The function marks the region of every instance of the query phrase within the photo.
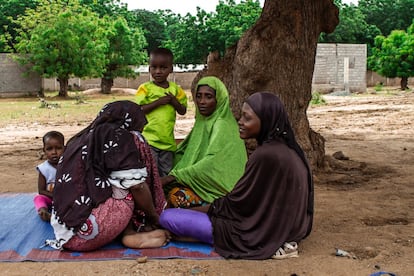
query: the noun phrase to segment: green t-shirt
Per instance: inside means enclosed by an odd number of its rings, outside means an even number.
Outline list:
[[[144,127],[143,135],[147,140],[150,145],[161,150],[172,151],[176,151],[176,144],[174,136],[174,129],[176,118],[176,110],[172,105],[168,104],[160,106],[149,113],[145,115],[149,123]],[[169,88],[163,88],[158,86],[151,81],[141,84],[138,89],[136,95],[136,101],[139,105],[143,105],[151,103],[160,98],[166,95],[166,93],[172,93],[182,105],[187,106],[187,98],[185,92],[180,86],[173,82],[169,82]]]

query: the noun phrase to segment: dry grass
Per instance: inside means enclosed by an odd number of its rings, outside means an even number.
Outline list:
[[[46,94],[43,102],[38,99],[33,97],[11,98],[0,98],[0,128],[10,125],[27,126],[35,124],[44,125],[51,125],[56,124],[61,125],[67,123],[83,125],[92,121],[100,109],[107,103],[119,100],[129,100],[134,101],[134,95],[126,93],[115,93],[107,95],[96,93],[93,94],[89,93],[75,92],[69,93],[69,98],[58,98],[56,92]],[[188,107],[188,113],[184,116],[179,116],[178,119],[192,118],[194,115],[194,104],[191,98],[189,98]],[[191,97],[191,93],[188,92],[188,96]]]
[[[101,95],[98,97],[83,97],[84,103],[79,103],[79,99],[72,94],[68,99],[57,98],[52,95],[46,95],[43,102],[36,98],[14,98],[0,99],[0,108],[2,111],[0,114],[0,127],[3,127],[7,125],[20,125],[64,123],[69,121],[73,123],[74,121],[79,123],[88,122],[92,120],[103,105],[109,102],[120,100],[133,100],[133,95],[124,96],[126,95]]]

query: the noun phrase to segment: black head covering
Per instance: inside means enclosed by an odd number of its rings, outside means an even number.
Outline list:
[[[311,233],[313,217],[313,189],[311,173],[303,151],[297,143],[286,112],[282,103],[275,94],[264,92],[259,92],[249,97],[246,102],[253,110],[260,119],[261,128],[257,139],[259,145],[250,156],[246,166],[245,172],[232,191],[225,196],[214,200],[209,209],[208,214],[212,223],[215,249],[219,254],[226,258],[265,259],[271,257],[285,242],[294,241],[299,242]]]
[[[56,178],[57,182],[54,191],[54,210],[60,223],[65,223],[68,227],[72,227],[76,230],[80,228],[93,209],[112,195],[112,189],[109,179],[111,172],[124,170],[144,168],[145,162],[134,141],[134,136],[129,132],[142,130],[147,121],[145,115],[140,106],[130,101],[117,101],[104,106],[90,125],[70,139],[57,167]]]
[[[306,166],[309,172],[309,183],[310,187],[308,211],[309,213],[313,213],[314,205],[314,191],[311,171],[308,162],[302,149],[296,140],[286,111],[283,104],[277,95],[269,92],[257,92],[248,97],[246,103],[249,105],[259,118],[261,122],[261,127],[259,137],[256,138],[259,145],[277,139],[282,140],[286,145],[294,150],[302,160]]]
[[[130,101],[118,101],[110,103],[104,106],[96,118],[91,125],[92,128],[105,123],[109,123],[120,128],[130,131],[142,130],[147,123],[145,115],[141,107],[135,103]]]
[[[123,101],[118,101],[106,104],[99,112],[97,116],[92,123],[69,140],[67,144],[69,145],[72,141],[86,133],[92,132],[93,129],[100,125],[105,124],[111,125],[111,127],[124,129],[130,131],[141,131],[147,123],[147,118],[146,120],[145,114],[140,106],[135,103],[130,101],[125,100]]]
[[[295,138],[291,126],[289,122],[287,113],[282,103],[279,98],[275,95],[271,93],[267,92],[260,92],[252,95],[245,101],[253,110],[259,118],[261,122],[261,127],[259,135],[257,139],[259,146],[267,141],[272,140],[278,137],[282,138],[288,144],[295,144]]]

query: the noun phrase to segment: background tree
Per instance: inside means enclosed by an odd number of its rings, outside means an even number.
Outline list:
[[[35,8],[37,1],[35,0],[2,0],[0,3],[0,52],[16,52],[14,45],[16,42],[16,30],[17,26],[13,20],[17,19],[18,15],[24,14],[27,8]]]
[[[279,96],[285,105],[299,142],[305,151],[311,163],[314,167],[322,165],[324,160],[324,139],[310,128],[306,113],[311,96],[311,89],[317,43],[319,36],[321,32],[331,33],[338,23],[338,8],[334,5],[332,0],[303,1],[299,0],[266,0],[260,17],[252,28],[245,32],[236,45],[228,50],[223,57],[216,56],[209,59],[208,70],[205,74],[217,76],[223,80],[229,88],[232,108],[237,118],[243,102],[250,93],[261,91],[271,91]]]
[[[237,5],[234,0],[228,0],[224,1],[220,1],[216,8],[216,12],[206,23],[207,29],[205,35],[205,41],[208,46],[209,52],[217,51],[222,55],[228,47],[233,46],[240,38],[245,31],[251,27],[252,27],[259,17],[262,11],[261,5],[259,1],[249,0],[240,1]]]
[[[260,2],[251,0],[243,0],[236,4],[234,0],[227,0],[225,1],[220,1],[216,7],[216,11],[210,14],[199,8],[198,7],[196,16],[188,14],[183,17],[169,13],[163,16],[166,23],[168,39],[163,45],[169,48],[175,53],[176,63],[189,64],[194,64],[205,63],[209,52],[217,51],[222,55],[226,49],[236,43],[243,33],[255,23],[261,12]]]
[[[118,17],[125,17],[125,18],[129,16],[129,12],[127,8],[127,4],[124,3],[119,0],[79,0],[80,4],[84,6],[86,6],[92,11],[99,15],[99,17],[110,16],[117,18]],[[71,0],[67,0],[65,1],[69,1]]]
[[[204,10],[198,9],[197,14],[194,16],[188,13],[183,18],[179,15],[172,16],[172,14],[168,14],[168,20],[171,21],[175,18],[176,22],[168,26],[167,30],[168,34],[168,40],[162,44],[173,51],[175,63],[182,64],[204,64],[209,51],[208,45],[205,44],[205,35],[206,29],[205,22],[209,16]]]
[[[140,65],[146,60],[147,54],[144,48],[146,44],[145,38],[140,29],[130,29],[125,19],[121,17],[113,21],[108,19],[108,32],[106,36],[109,42],[109,46],[106,52],[107,63],[101,79],[101,89],[102,93],[110,93],[113,83],[114,78],[121,77],[131,78],[136,76],[136,73],[131,69],[130,65]]]
[[[406,30],[412,23],[414,12],[414,0],[358,0],[358,6],[365,17],[366,21],[369,25],[374,25],[378,27],[382,35],[387,36],[391,33],[392,30]]]
[[[54,0],[56,1],[41,0],[36,8],[26,10],[26,14],[18,17],[15,23],[19,25],[16,49],[20,54],[17,59],[24,64],[32,64],[32,70],[38,73],[45,78],[57,77],[60,85],[59,96],[67,96],[68,85],[68,81],[71,76],[86,77],[96,77],[102,75],[106,61],[105,56],[108,46],[108,42],[105,36],[102,26],[102,22],[99,17],[88,9],[79,5],[79,2],[75,0],[68,1]]]
[[[381,32],[375,25],[371,25],[366,22],[365,17],[360,8],[352,4],[350,5],[339,3],[339,23],[334,32],[330,33],[331,34],[322,33],[319,41],[323,43],[343,43],[366,44],[373,46],[374,44],[375,37],[381,34]]]
[[[147,45],[142,31],[139,26],[130,27],[128,22],[133,22],[134,15],[127,9],[127,5],[118,0],[80,0],[81,5],[86,6],[102,18],[106,25],[105,30],[106,38],[109,42],[109,46],[105,54],[106,62],[105,68],[101,77],[101,92],[106,94],[111,92],[114,78],[120,77],[131,78],[136,76],[136,74],[129,65],[140,65],[146,60],[146,54],[142,49]]]
[[[373,49],[373,55],[369,58],[369,62],[374,71],[378,72],[380,75],[391,78],[400,77],[401,79],[400,85],[402,90],[408,89],[408,78],[414,76],[414,23],[409,27],[408,32],[400,30],[392,31],[388,37],[381,36],[377,36],[375,40],[375,46]]]
[[[339,23],[334,32],[329,34],[325,33],[322,33],[319,39],[319,43],[342,43],[363,44],[367,44],[367,55],[371,57],[372,48],[374,44],[375,37],[381,34],[381,32],[375,25],[371,25],[367,23],[364,15],[359,7],[352,4],[348,5],[346,4],[342,4],[341,1],[334,1],[339,9]],[[368,66],[369,69],[373,69],[371,68]]]
[[[167,40],[166,29],[164,22],[160,13],[153,12],[140,9],[142,10],[135,10],[131,11],[131,15],[128,20],[128,24],[132,27],[143,29],[142,30],[147,43],[146,49],[148,53],[152,50],[156,48],[161,46],[163,42]]]

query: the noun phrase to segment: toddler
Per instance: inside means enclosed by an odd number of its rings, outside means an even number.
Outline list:
[[[37,212],[41,219],[45,221],[50,221],[50,214],[49,210],[52,205],[53,191],[55,183],[56,167],[60,158],[63,153],[64,149],[64,138],[63,134],[57,131],[51,131],[46,133],[43,137],[43,150],[46,156],[47,160],[36,167],[36,168],[39,173],[38,180],[38,192],[39,194],[34,197],[34,204]]]

